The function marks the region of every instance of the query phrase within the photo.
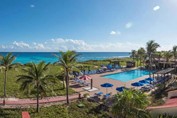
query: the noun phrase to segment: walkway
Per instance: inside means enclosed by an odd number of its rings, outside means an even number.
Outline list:
[[[35,105],[36,103],[36,99],[17,99],[19,98],[12,100],[6,100],[6,108],[10,108],[8,107],[13,108],[15,105],[15,107],[19,106],[17,107],[29,107],[31,105]],[[62,102],[66,101],[66,96],[57,96],[55,97],[46,97],[42,99],[39,100],[40,105],[41,104],[45,104],[52,103]],[[77,94],[72,94],[74,95],[70,95],[69,98],[71,100],[79,99],[78,98],[79,95]],[[0,107],[3,107],[3,100],[0,100],[0,105],[1,105]]]

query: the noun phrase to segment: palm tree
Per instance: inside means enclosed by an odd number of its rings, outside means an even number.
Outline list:
[[[114,118],[131,118],[129,117],[134,118],[149,118],[149,114],[147,113],[145,109],[149,103],[148,99],[146,95],[140,91],[138,90],[131,89],[127,90],[124,90],[122,93],[115,95],[115,99],[114,103],[112,107],[112,111],[111,111]]]
[[[60,80],[61,80],[63,85],[63,89],[65,89],[66,88],[65,75],[63,68],[61,68],[61,69],[57,75],[55,76]]]
[[[166,60],[166,62],[170,62],[169,61],[173,56],[172,52],[170,50],[168,51],[164,51],[164,57]]]
[[[0,60],[0,64],[4,69],[4,94],[3,105],[5,105],[6,91],[7,76],[7,74],[8,70],[12,68],[15,64],[13,64],[14,59],[15,61],[15,56],[12,55],[12,53],[8,53],[7,55],[3,56],[1,56]]]
[[[46,88],[49,83],[52,82],[52,81],[54,77],[51,75],[46,74],[46,73],[48,69],[49,63],[45,64],[45,62],[43,61],[38,64],[37,65],[33,63],[30,63],[26,64],[26,68],[23,69],[24,73],[24,74],[16,76],[18,77],[17,82],[21,82],[20,90],[27,92],[29,94],[35,94],[37,99],[37,107],[36,111],[39,112],[39,97],[44,97],[42,96],[46,95]]]
[[[177,57],[177,46],[173,46],[173,50],[172,51],[175,61],[176,61]]]
[[[137,54],[139,58],[140,62],[140,67],[141,65],[141,63],[145,61],[143,60],[145,57],[145,52],[146,52],[144,48],[143,49],[142,47],[138,49]]]
[[[146,43],[146,47],[147,55],[149,59],[149,62],[150,70],[152,70],[152,54],[156,52],[157,48],[161,46],[153,40],[151,40]]]
[[[134,60],[133,61],[135,60],[137,52],[136,50],[132,50],[131,53],[130,57]]]
[[[155,53],[155,57],[156,56],[158,60],[157,67],[158,65],[158,69],[160,69],[160,65],[159,62],[160,62],[162,57],[164,56],[164,52],[163,51],[159,51]]]
[[[69,84],[70,76],[69,72],[70,73],[74,70],[76,69],[77,64],[77,60],[78,54],[74,51],[67,50],[69,51],[65,52],[62,52],[61,50],[60,54],[59,59],[60,64],[64,70],[64,75],[65,73],[64,77],[66,82],[66,96],[67,104],[69,104]]]

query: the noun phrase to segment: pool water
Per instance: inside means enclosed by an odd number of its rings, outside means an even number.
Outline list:
[[[141,77],[147,75],[149,75],[149,71],[147,70],[143,70],[137,69],[135,70],[128,71],[112,74],[111,74],[103,76],[104,78],[118,80],[124,82],[125,82]]]

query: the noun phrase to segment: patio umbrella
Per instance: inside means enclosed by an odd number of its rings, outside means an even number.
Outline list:
[[[151,83],[147,80],[141,80],[138,82],[145,84],[149,84]]]
[[[106,88],[106,95],[107,93],[107,88],[109,88],[113,86],[113,84],[107,83],[103,83],[105,84],[101,84],[101,88],[102,87]]]
[[[120,92],[121,92],[125,89],[128,89],[123,86],[121,87],[117,87],[116,90]]]
[[[136,83],[132,83],[131,85],[137,87],[143,86],[145,84],[138,82],[134,82]]]
[[[93,87],[93,81],[91,77],[87,75],[84,75],[79,78],[80,79],[81,79],[85,81],[86,80],[91,80],[91,90]]]

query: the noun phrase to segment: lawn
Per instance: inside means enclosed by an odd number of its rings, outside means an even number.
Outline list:
[[[20,86],[20,85],[21,84],[16,82],[17,78],[17,75],[19,75],[23,73],[22,69],[23,68],[19,66],[19,67],[9,70],[7,76],[7,87],[6,89],[7,93],[7,97],[15,97],[20,98],[35,97],[35,96],[25,94],[25,93],[19,90]],[[47,96],[50,96],[65,95],[65,89],[63,89],[63,86],[60,80],[58,80],[57,79],[56,84],[52,85],[49,85],[50,91],[48,88],[47,92]],[[49,66],[49,71],[45,73],[47,73],[53,75],[57,75],[61,71],[60,67],[52,65]],[[0,97],[3,97],[3,93],[4,77],[4,72],[2,71],[0,71]],[[71,88],[69,91],[70,94],[74,92]]]

